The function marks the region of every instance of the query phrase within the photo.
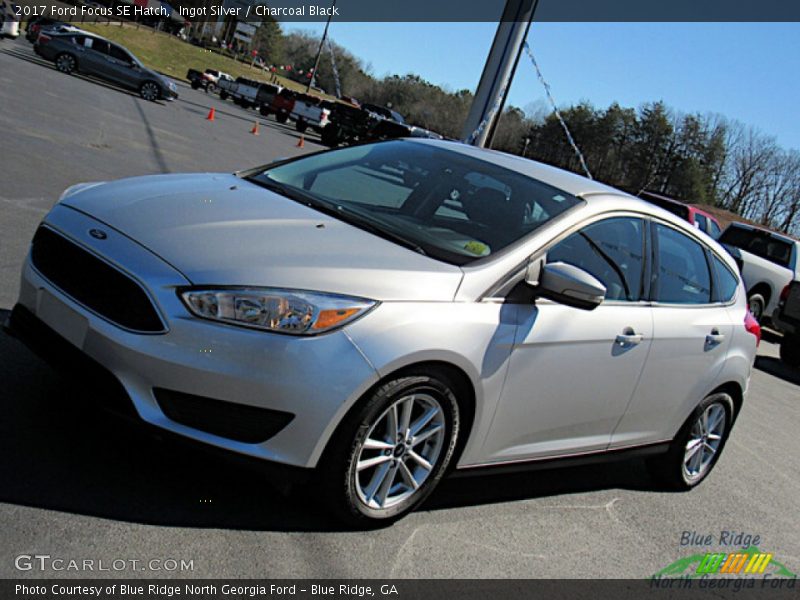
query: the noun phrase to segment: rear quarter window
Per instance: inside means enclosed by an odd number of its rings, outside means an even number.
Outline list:
[[[714,255],[713,262],[712,260],[717,284],[715,298],[719,302],[727,303],[734,299],[739,281],[738,277],[732,273],[730,269],[718,258]]]

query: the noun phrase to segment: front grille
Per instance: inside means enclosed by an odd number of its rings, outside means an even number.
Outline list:
[[[268,440],[289,424],[294,417],[291,413],[238,404],[155,387],[153,393],[161,409],[168,418],[177,423],[218,436],[246,443],[258,443]]]
[[[129,277],[69,240],[47,228],[41,226],[34,236],[31,253],[33,266],[48,280],[66,294],[96,313],[114,323],[131,330],[142,332],[163,332],[165,327],[150,299],[141,286]]]

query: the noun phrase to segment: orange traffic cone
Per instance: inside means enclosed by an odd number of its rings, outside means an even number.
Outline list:
[[[296,147],[300,148],[304,148],[304,137],[305,136],[301,135],[297,144]]]
[[[255,135],[259,135],[259,124],[257,120],[256,120],[250,132],[251,134]]]
[[[216,108],[212,107],[209,112],[207,116],[206,120],[210,121],[214,121],[215,119],[215,109]]]

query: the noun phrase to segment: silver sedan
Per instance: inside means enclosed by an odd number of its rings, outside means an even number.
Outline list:
[[[745,399],[760,331],[747,312],[745,291],[734,261],[716,242],[675,216],[612,188],[536,162],[455,143],[429,140],[400,140],[327,151],[239,173],[149,176],[68,188],[37,231],[23,270],[20,296],[8,328],[33,347],[106,387],[99,400],[109,405],[117,395],[143,421],[188,438],[285,467],[286,475],[304,478],[342,519],[359,526],[391,522],[419,505],[447,473],[507,468],[529,463],[645,456],[653,476],[664,486],[689,490],[713,469]]]

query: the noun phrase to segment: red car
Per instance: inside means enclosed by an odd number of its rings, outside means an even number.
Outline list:
[[[674,199],[653,192],[646,191],[639,193],[639,197],[662,208],[684,219],[716,240],[721,235],[721,227],[716,218],[709,213],[696,207]]]

